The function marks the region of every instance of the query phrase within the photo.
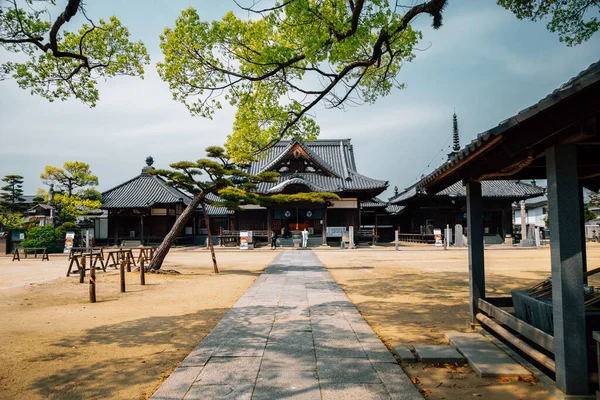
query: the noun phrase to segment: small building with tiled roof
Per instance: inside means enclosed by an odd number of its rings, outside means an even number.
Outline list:
[[[140,174],[113,188],[102,193],[102,208],[108,212],[107,244],[119,244],[124,240],[139,240],[143,243],[159,243],[170,230],[176,219],[190,202],[189,195],[168,185],[166,181],[158,176],[148,173],[152,170],[153,158],[148,156],[146,163]],[[190,221],[183,231],[180,241],[193,242],[197,217]]]

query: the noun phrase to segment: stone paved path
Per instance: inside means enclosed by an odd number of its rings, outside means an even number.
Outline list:
[[[344,399],[423,399],[384,345],[365,321],[312,251],[283,251],[271,264],[212,331],[192,352],[153,395],[151,399]]]

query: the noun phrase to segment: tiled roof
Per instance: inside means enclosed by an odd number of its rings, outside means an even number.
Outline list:
[[[372,208],[378,208],[383,207],[385,208],[388,204],[380,199],[376,197],[368,201],[361,201],[359,206],[363,209]]]
[[[544,194],[544,188],[527,184],[513,180],[490,180],[481,182],[482,188],[482,197],[485,198],[511,199],[516,200],[531,198],[540,196]],[[413,198],[421,196],[428,196],[420,187],[421,181],[390,199],[390,204],[401,204]],[[466,197],[466,189],[462,182],[458,182],[430,197]]]
[[[157,176],[143,173],[107,191],[102,193],[102,209],[130,208],[145,208],[150,207],[155,204],[173,204],[182,202],[186,205],[190,203],[190,199],[188,195],[174,188],[167,185],[166,181]]]
[[[283,187],[282,184],[294,179],[302,179],[294,183],[304,184],[313,190],[327,191],[336,193],[375,190],[383,191],[388,185],[387,181],[373,179],[357,173],[352,145],[349,138],[340,140],[318,140],[311,142],[298,142],[286,140],[281,141],[270,149],[264,157],[250,165],[248,172],[254,175],[275,168],[279,162],[283,161],[295,143],[299,143],[309,156],[324,169],[332,174],[330,175],[320,172],[306,172],[296,173],[292,171],[281,173],[277,183],[260,183],[257,189],[259,193],[272,193]]]
[[[227,216],[234,214],[234,210],[231,210],[225,207],[220,207],[208,204],[205,205],[207,215],[210,217]],[[224,201],[221,198],[211,193],[206,196],[207,201],[218,202]],[[201,210],[201,205],[197,208]]]
[[[537,103],[520,111],[514,116],[503,121],[497,126],[479,134],[471,143],[466,146],[445,163],[422,180],[425,185],[473,153],[476,153],[480,148],[508,130],[527,119],[556,104],[562,100],[577,93],[594,84],[600,83],[600,60],[598,62],[591,64],[588,68],[569,80]]]
[[[391,204],[387,206],[385,210],[387,212],[391,215],[397,215],[402,213],[405,208],[405,206],[402,206],[394,204]]]

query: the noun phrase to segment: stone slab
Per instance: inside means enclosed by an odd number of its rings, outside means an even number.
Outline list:
[[[151,398],[158,400],[168,400],[183,399],[194,382],[203,369],[202,367],[178,367],[168,378],[154,394]]]
[[[446,333],[445,336],[458,351],[463,354],[472,368],[482,377],[502,377],[529,376],[531,373],[507,354],[478,333]]]
[[[466,361],[465,357],[457,351],[454,347],[446,345],[426,345],[424,346],[415,346],[415,351],[421,362],[433,364],[464,364]]]
[[[417,362],[417,360],[415,356],[410,350],[407,346],[397,346],[393,347],[394,351],[401,361],[401,363],[406,364],[412,364]]]
[[[391,363],[382,363],[374,362],[372,364],[384,386],[387,388],[392,400],[422,400],[423,398],[416,386],[412,382],[410,378],[405,374],[400,365]]]
[[[389,400],[390,396],[383,384],[322,384],[322,400],[385,400]]]

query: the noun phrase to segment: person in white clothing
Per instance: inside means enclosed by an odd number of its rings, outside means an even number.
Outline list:
[[[302,247],[305,248],[307,247],[308,235],[309,235],[307,230],[305,227],[304,230],[302,232]]]

